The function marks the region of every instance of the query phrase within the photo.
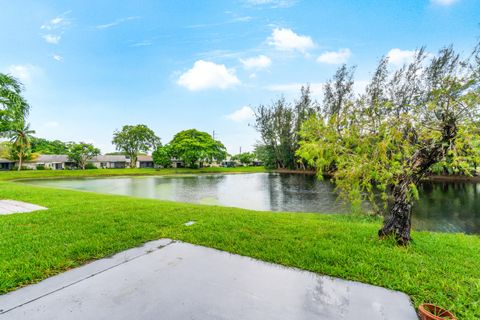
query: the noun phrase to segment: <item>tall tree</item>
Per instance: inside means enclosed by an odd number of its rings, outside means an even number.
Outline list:
[[[14,127],[9,131],[9,135],[11,139],[12,147],[11,151],[13,159],[18,159],[18,170],[21,170],[24,159],[30,154],[31,150],[31,142],[32,136],[30,136],[36,132],[30,129],[29,124],[23,125],[23,123],[16,123]]]
[[[248,165],[252,163],[255,159],[256,157],[255,153],[251,152],[243,152],[245,153],[240,153],[231,157],[232,160],[237,160],[244,165]]]
[[[154,163],[164,168],[167,168],[172,166],[172,160],[171,162],[172,156],[172,151],[170,145],[166,144],[168,145],[162,146],[158,146],[154,152],[152,154],[152,158]]]
[[[210,162],[214,160],[221,161],[226,158],[227,153],[224,145],[219,141],[214,139],[210,134],[193,129],[189,129],[180,132],[175,135],[171,142],[167,145],[173,158],[180,159],[189,167],[202,166],[204,162]]]
[[[298,132],[303,122],[318,111],[317,104],[311,98],[310,90],[309,86],[302,86],[300,99],[294,102],[293,106],[286,101],[284,97],[281,97],[268,106],[261,105],[255,110],[256,120],[255,126],[262,139],[261,144],[265,146],[262,151],[270,154],[265,154],[265,163],[268,164],[274,159],[274,167],[285,169],[283,168],[295,169],[304,165],[295,154],[299,146],[299,140]]]
[[[298,154],[318,169],[319,176],[328,170],[333,174],[335,182],[342,195],[357,205],[367,198],[373,205],[378,192],[385,204],[377,209],[386,211],[383,227],[379,231],[379,237],[394,235],[399,244],[409,244],[410,238],[412,206],[414,199],[418,196],[417,187],[423,177],[431,172],[432,166],[444,160],[447,156],[459,172],[470,174],[472,169],[471,164],[478,162],[479,154],[476,149],[478,140],[480,117],[480,53],[478,45],[471,56],[463,58],[450,47],[443,49],[430,60],[424,49],[419,49],[413,60],[392,74],[388,71],[386,58],[381,60],[365,93],[357,98],[352,98],[340,108],[338,103],[325,103],[326,110],[336,110],[312,118],[305,123],[302,130],[303,139]],[[341,94],[332,91],[329,101],[345,101]]]
[[[91,144],[81,142],[79,143],[71,143],[68,147],[68,151],[67,153],[69,160],[76,163],[78,167],[79,167],[83,170],[85,170],[87,162],[96,156],[100,154],[100,150],[96,148]]]
[[[25,123],[25,119],[29,111],[30,107],[22,95],[23,87],[21,83],[18,80],[11,76],[6,74],[0,73],[0,135],[4,135],[8,132],[17,129]]]
[[[40,138],[32,137],[31,144],[32,152],[42,154],[58,154],[56,155],[66,154],[68,151],[68,147],[67,143],[57,140],[52,141],[42,138]]]
[[[156,136],[154,132],[145,125],[139,124],[141,125],[127,125],[123,126],[122,130],[114,132],[113,140],[112,142],[116,147],[117,150],[125,153],[130,159],[130,165],[133,169],[136,165],[138,154],[142,152],[146,153],[160,145],[160,138]]]

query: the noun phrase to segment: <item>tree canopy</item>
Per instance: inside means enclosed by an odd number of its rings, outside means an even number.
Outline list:
[[[227,153],[224,145],[219,140],[214,140],[210,134],[193,129],[189,129],[177,133],[168,145],[168,150],[171,156],[171,157],[182,160],[188,167],[202,166],[204,162],[210,162],[214,160],[221,161],[226,158]]]
[[[91,144],[82,142],[78,143],[70,143],[68,147],[68,151],[67,153],[69,160],[76,163],[79,168],[85,170],[88,160],[90,160],[94,157],[100,154],[100,150],[96,148]]]
[[[299,157],[295,153],[299,146],[299,132],[303,122],[318,111],[318,106],[316,102],[312,100],[309,86],[302,86],[300,98],[292,104],[288,103],[284,97],[280,97],[269,106],[261,105],[255,110],[256,122],[255,126],[261,137],[262,153],[262,161],[268,167],[296,169],[303,168],[303,163]]]
[[[245,152],[232,156],[231,159],[233,160],[237,160],[241,163],[246,165],[251,163],[255,160],[256,156],[255,153],[251,152]]]
[[[6,74],[0,73],[0,135],[19,127],[25,126],[25,119],[28,114],[30,107],[22,94],[23,86],[18,80],[11,76]]]
[[[353,71],[343,66],[326,87],[327,91],[323,105],[322,112],[306,121],[301,132],[302,140],[297,154],[317,169],[320,176],[326,172],[332,173],[340,194],[357,205],[366,198],[374,205],[379,194],[384,203],[376,209],[386,212],[384,224],[379,233],[381,237],[393,234],[401,245],[410,242],[411,215],[413,200],[418,196],[417,187],[421,179],[431,172],[433,166],[447,159],[456,171],[470,175],[473,169],[472,163],[478,163],[479,154],[478,149],[480,98],[480,53],[478,45],[470,56],[463,57],[451,47],[444,48],[433,57],[423,49],[418,50],[413,60],[399,69],[391,72],[387,57],[381,59],[364,93],[358,96],[353,95]]]
[[[65,154],[68,152],[68,144],[64,142],[57,140],[53,140],[53,141],[42,138],[32,137],[31,140],[31,148],[33,153],[46,154],[58,154],[56,155]]]
[[[31,130],[29,124],[20,126],[22,124],[21,122],[16,124],[16,126],[9,131],[9,135],[11,139],[11,152],[12,158],[18,160],[18,170],[21,170],[24,159],[31,154],[31,140],[32,136],[30,136],[36,132]]]
[[[137,158],[139,153],[146,153],[160,145],[160,138],[156,136],[154,132],[145,125],[140,124],[138,125],[127,125],[123,126],[122,130],[114,132],[112,143],[115,145],[117,150],[123,152],[130,157],[130,161],[131,167],[136,167]]]

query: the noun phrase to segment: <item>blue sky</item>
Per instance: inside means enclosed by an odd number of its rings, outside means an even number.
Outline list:
[[[26,96],[32,107],[29,122],[41,138],[92,142],[106,152],[115,150],[111,143],[112,132],[126,124],[147,124],[166,143],[180,130],[194,128],[216,134],[232,154],[241,150],[250,150],[258,137],[252,126],[252,109],[261,104],[267,104],[282,94],[291,99],[296,97],[301,84],[310,83],[316,97],[321,98],[321,87],[341,63],[357,66],[357,89],[361,90],[380,57],[389,53],[392,69],[408,60],[416,48],[425,45],[431,53],[451,43],[458,49],[468,53],[480,36],[480,0],[420,0],[334,1],[306,0],[158,1],[59,1],[12,1],[0,0],[0,72],[12,73],[26,85]]]

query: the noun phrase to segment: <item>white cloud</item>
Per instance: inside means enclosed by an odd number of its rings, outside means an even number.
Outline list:
[[[50,20],[46,23],[39,27],[49,33],[47,33],[42,35],[42,37],[47,43],[54,44],[58,44],[61,38],[61,34],[63,34],[66,29],[70,26],[71,20],[67,16],[71,11],[66,11],[60,15]]]
[[[131,16],[129,17],[121,18],[109,23],[98,25],[94,27],[97,29],[107,29],[118,25],[125,22],[141,18],[137,16]]]
[[[240,61],[246,69],[260,69],[269,67],[271,64],[271,59],[268,57],[264,55],[258,55],[260,56],[244,59],[240,59]]]
[[[63,61],[63,57],[57,54],[55,54],[51,57],[55,60],[61,62]]]
[[[284,28],[275,28],[272,33],[267,42],[274,47],[279,50],[285,50],[290,51],[297,50],[304,53],[309,49],[315,46],[313,41],[311,37],[304,35],[300,35],[296,33],[290,29]]]
[[[226,116],[229,119],[236,122],[241,122],[252,119],[253,118],[255,114],[253,110],[249,106],[245,106],[241,108]]]
[[[149,46],[153,45],[153,43],[149,41],[143,41],[135,43],[131,45],[129,46],[131,47],[142,47]]]
[[[402,50],[398,48],[395,48],[390,50],[387,54],[390,63],[396,65],[402,65],[405,63],[407,63],[412,60],[416,53],[416,51],[412,50]]]
[[[49,34],[45,34],[47,35],[43,35],[44,40],[48,43],[53,44],[58,44],[61,38],[61,36],[57,35]]]
[[[35,75],[39,73],[40,71],[38,67],[31,65],[10,65],[8,69],[8,73],[10,74],[21,81],[22,83],[27,84],[31,83],[31,81]]]
[[[339,64],[346,63],[349,58],[351,55],[351,50],[347,48],[345,49],[341,49],[338,51],[329,51],[322,54],[317,58],[317,62],[329,64]]]
[[[430,0],[431,3],[436,5],[445,6],[449,6],[459,1],[457,0]]]
[[[192,91],[205,90],[203,89],[216,88],[225,89],[240,84],[240,81],[237,77],[234,69],[227,69],[225,65],[202,60],[198,60],[194,63],[193,67],[181,75],[177,81],[178,84]]]
[[[297,1],[298,0],[246,0],[245,3],[250,6],[269,6],[275,8],[284,8],[293,6]]]
[[[56,17],[48,21],[48,22],[41,26],[42,31],[43,30],[49,30],[47,31],[59,29],[64,29],[70,25],[71,21],[67,17],[67,16],[70,12],[71,11],[67,11]]]

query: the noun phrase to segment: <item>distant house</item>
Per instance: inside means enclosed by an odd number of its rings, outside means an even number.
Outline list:
[[[152,156],[146,155],[139,155],[137,158],[136,168],[155,168],[155,164],[154,164]]]
[[[1,158],[0,159],[0,170],[10,170],[14,168],[15,164],[15,162],[7,159]]]
[[[110,168],[126,168],[129,161],[124,155],[100,155],[95,157],[87,162],[92,164],[96,167],[105,169]]]
[[[178,159],[174,158],[171,159],[171,164],[173,168],[182,168],[184,167],[184,163],[183,160]]]
[[[32,160],[25,161],[22,166],[26,167],[28,169],[36,169],[39,167],[43,167],[46,169],[57,170],[61,170],[68,169],[76,167],[76,164],[70,160],[67,155],[39,155],[38,157]]]

